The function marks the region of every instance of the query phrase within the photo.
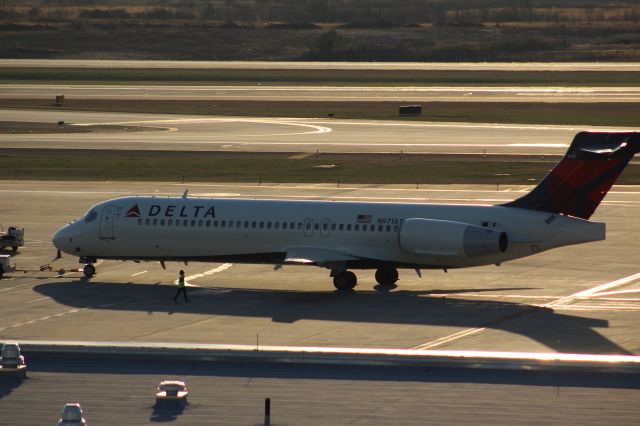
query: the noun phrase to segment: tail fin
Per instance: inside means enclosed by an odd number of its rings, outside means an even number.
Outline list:
[[[565,156],[529,194],[503,205],[507,206],[556,213],[587,219],[591,216],[636,152],[640,152],[640,133],[631,132],[623,133],[602,133],[580,132],[575,137]]]

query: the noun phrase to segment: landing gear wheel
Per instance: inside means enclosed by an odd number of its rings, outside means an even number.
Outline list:
[[[335,275],[333,279],[334,285],[338,290],[344,290],[353,289],[357,284],[357,279],[356,275],[352,272],[348,271],[344,271]]]
[[[382,286],[394,286],[398,279],[398,271],[395,269],[378,269],[375,274],[375,278],[378,283]]]
[[[13,252],[17,252],[18,248],[18,246],[12,246],[12,250]]]
[[[88,264],[84,266],[83,271],[83,272],[86,277],[90,277],[94,275],[95,275],[95,268],[92,264]]]

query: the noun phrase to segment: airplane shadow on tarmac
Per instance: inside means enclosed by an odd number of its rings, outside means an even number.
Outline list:
[[[593,328],[607,328],[609,324],[607,320],[558,313],[551,309],[518,303],[449,296],[458,292],[501,291],[518,290],[513,288],[469,289],[448,290],[446,297],[432,297],[444,292],[440,290],[379,292],[362,290],[352,292],[225,288],[191,289],[190,303],[173,302],[176,286],[163,284],[113,283],[82,279],[71,282],[52,282],[39,285],[34,288],[39,293],[67,306],[100,310],[113,310],[140,311],[152,313],[183,313],[243,317],[271,318],[273,322],[292,323],[301,320],[320,320],[342,322],[396,324],[473,328],[478,327],[505,331],[532,339],[558,352],[569,353],[630,354],[628,351],[596,332]]]

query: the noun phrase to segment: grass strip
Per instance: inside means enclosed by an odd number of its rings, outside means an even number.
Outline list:
[[[282,85],[335,85],[339,86],[380,85],[401,85],[445,86],[462,85],[500,86],[519,85],[548,86],[622,86],[627,87],[640,86],[640,73],[629,71],[535,71],[431,70],[379,70],[293,69],[139,69],[113,68],[64,68],[0,67],[0,81],[7,83],[27,83],[31,82],[57,84],[123,84],[134,83],[138,85],[177,84],[189,85],[218,84],[238,85],[255,84]]]
[[[53,107],[53,100],[35,99],[0,99],[0,108],[78,110],[89,111],[166,113],[229,116],[275,117],[328,118],[330,114],[337,119],[365,119],[458,122],[578,125],[640,127],[640,104],[620,102],[592,103],[498,102],[423,102],[422,116],[413,117],[400,117],[397,108],[407,102],[351,101],[297,101],[207,100],[160,100],[67,99],[62,107]]]
[[[364,184],[536,184],[554,165],[560,157],[514,156],[432,155],[351,154],[322,154],[303,157],[297,153],[175,152],[170,151],[48,150],[6,149],[0,156],[1,179],[80,181],[134,181],[231,182],[255,183],[264,182],[283,183],[287,182],[308,183]],[[619,184],[640,184],[640,164],[631,164],[620,178]]]

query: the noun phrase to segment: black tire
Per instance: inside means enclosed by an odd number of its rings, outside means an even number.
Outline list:
[[[89,264],[83,268],[83,272],[86,277],[90,277],[94,275],[95,275],[95,268],[93,265]]]
[[[334,286],[339,290],[349,290],[354,288],[357,284],[357,279],[356,275],[352,272],[348,271],[344,271],[338,274],[333,277]]]
[[[378,269],[375,274],[375,278],[378,283],[383,286],[394,286],[398,279],[398,273],[397,269],[393,269]]]
[[[13,252],[17,252],[18,248],[18,246],[12,246],[12,248]]]

